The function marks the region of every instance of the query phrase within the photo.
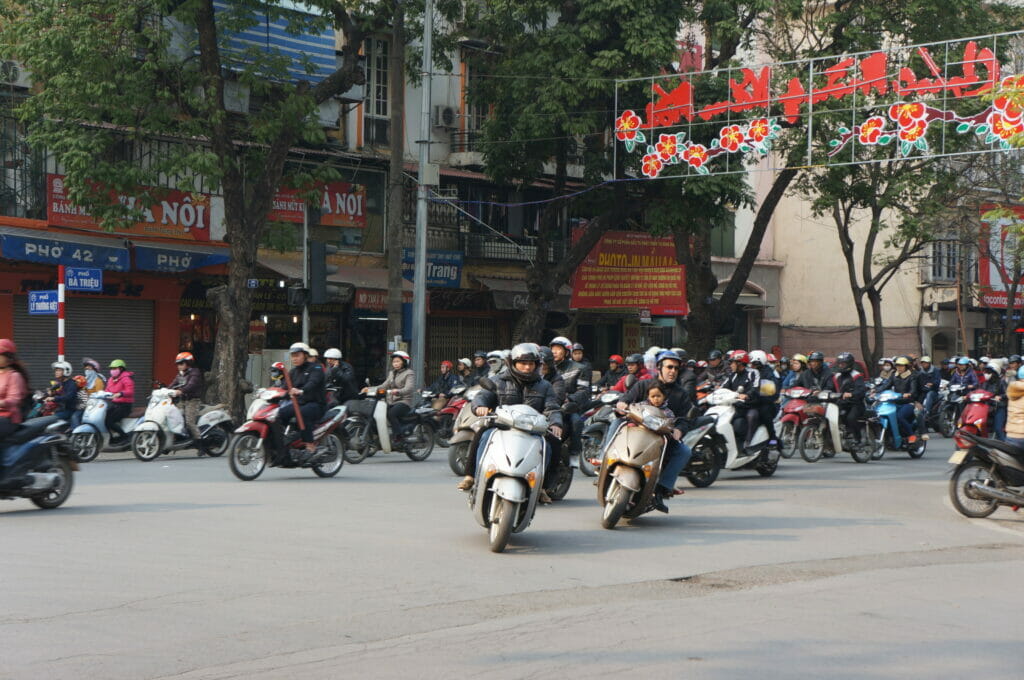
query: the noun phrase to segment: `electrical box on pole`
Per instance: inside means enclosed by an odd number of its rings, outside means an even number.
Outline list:
[[[309,298],[309,304],[326,304],[332,296],[337,296],[340,292],[339,287],[327,285],[327,276],[338,272],[338,267],[327,263],[327,255],[337,253],[338,247],[317,241],[311,240],[307,243],[309,280],[308,285],[310,293]]]

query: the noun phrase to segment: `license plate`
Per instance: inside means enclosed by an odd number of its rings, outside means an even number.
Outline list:
[[[948,462],[952,464],[957,465],[961,464],[966,458],[969,452],[963,449],[961,449],[954,452],[950,458]]]

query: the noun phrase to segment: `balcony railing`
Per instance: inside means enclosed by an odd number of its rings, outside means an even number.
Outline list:
[[[453,230],[429,226],[427,232],[427,249],[460,251],[468,258],[514,262],[527,262],[534,261],[538,255],[534,239],[517,237],[504,238],[496,234],[482,233],[464,233]],[[549,246],[548,262],[555,262],[561,259],[566,252],[564,243],[559,242]],[[404,230],[404,243],[410,248],[415,242],[415,228],[407,225]]]

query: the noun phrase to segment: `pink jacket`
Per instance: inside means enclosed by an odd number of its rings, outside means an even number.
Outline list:
[[[27,394],[27,386],[21,373],[13,369],[0,372],[0,417],[8,418],[13,423],[18,424],[22,422],[21,404]]]
[[[133,373],[128,371],[123,371],[115,378],[112,374],[108,380],[106,386],[107,391],[114,394],[121,393],[121,396],[113,398],[113,403],[128,403],[130,404],[134,402],[134,388]]]

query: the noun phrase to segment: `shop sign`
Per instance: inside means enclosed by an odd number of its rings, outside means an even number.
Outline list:
[[[65,284],[68,290],[74,291],[91,292],[102,292],[103,288],[103,284],[102,269],[68,267],[65,271]]]
[[[140,209],[142,213],[142,220],[131,225],[119,226],[113,233],[204,242],[210,241],[211,206],[211,195],[203,193],[190,193],[172,189],[148,188],[146,192],[152,194],[156,200],[152,204],[137,195],[111,195],[111,201],[118,201],[127,206]],[[48,221],[53,226],[102,231],[87,209],[73,203],[68,196],[63,175],[49,174],[47,178],[47,203]]]
[[[354,308],[369,311],[385,311],[387,307],[388,297],[388,290],[358,288],[355,290],[354,303]],[[403,291],[402,298],[403,303],[411,303],[413,296],[412,291]]]
[[[135,261],[137,269],[171,273],[178,273],[213,265],[226,264],[229,259],[227,251],[223,253],[203,253],[136,245],[135,250]]]
[[[324,226],[359,228],[366,228],[366,186],[344,182],[333,182],[322,185],[319,189],[319,208],[320,214],[319,225]],[[274,194],[272,207],[267,220],[303,224],[305,200],[302,196],[305,191],[297,189],[281,188]]]
[[[77,265],[116,271],[127,271],[130,267],[128,250],[124,248],[90,245],[63,241],[52,238],[39,238],[2,234],[2,255],[9,259],[50,264]]]
[[[642,323],[651,323],[652,319],[651,309],[644,308],[639,311],[639,318]]]
[[[427,258],[426,286],[430,288],[460,288],[462,275],[463,255],[460,251],[434,250],[428,250]],[[409,281],[414,281],[415,250],[410,248],[404,248],[402,264],[404,278]]]
[[[1014,274],[1014,263],[1018,261],[1020,244],[1018,230],[1024,222],[1024,206],[1001,206],[986,204],[981,207],[981,218],[982,226],[979,239],[978,272],[981,304],[986,307],[1004,309],[1008,307],[1008,293]],[[1023,278],[1019,283],[1014,306],[1020,306],[1024,293],[1020,284],[1024,284]]]
[[[48,290],[46,291],[30,291],[28,294],[28,313],[31,315],[56,315],[58,311],[58,291],[54,290]]]

